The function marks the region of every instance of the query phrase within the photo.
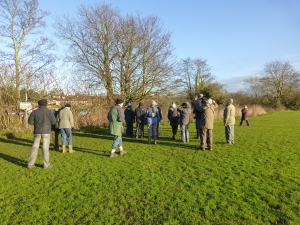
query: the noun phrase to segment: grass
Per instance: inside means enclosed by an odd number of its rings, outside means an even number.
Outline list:
[[[0,149],[0,224],[169,224],[300,224],[300,171],[299,112],[288,111],[273,113],[265,116],[250,118],[251,126],[235,126],[235,144],[231,146],[224,145],[224,128],[221,120],[215,120],[213,151],[198,151],[199,142],[195,138],[195,123],[190,126],[191,139],[189,143],[171,140],[171,130],[168,124],[163,125],[163,136],[158,141],[158,145],[148,145],[146,139],[137,139],[123,138],[124,146],[129,154],[112,159],[109,158],[112,136],[108,135],[106,129],[99,129],[88,131],[74,132],[74,154],[51,151],[50,159],[54,167],[46,170],[42,169],[42,156],[41,151],[36,163],[37,167],[32,169],[26,168],[32,142],[32,135],[11,139],[1,136]]]

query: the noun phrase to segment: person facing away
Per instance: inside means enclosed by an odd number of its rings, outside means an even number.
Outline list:
[[[158,105],[158,103],[159,102],[155,101],[156,107],[158,111],[159,115],[159,120],[157,124],[157,138],[159,138],[161,134],[160,134],[159,130],[160,122],[162,119],[162,113],[161,109]]]
[[[224,110],[223,117],[225,129],[226,144],[234,144],[234,133],[235,115],[235,108],[233,104],[233,99],[228,99],[226,103],[226,106]]]
[[[54,150],[57,150],[58,152],[59,148],[59,134],[60,132],[59,127],[56,126],[56,124],[52,126],[52,138],[53,146]],[[57,109],[53,111],[53,113],[55,117],[56,118],[57,118],[60,111],[60,109]]]
[[[184,142],[189,142],[189,129],[188,131],[190,121],[191,107],[191,105],[187,102],[183,102],[182,105],[177,108],[177,112],[178,110],[180,113],[180,120],[179,120],[181,132],[181,141]]]
[[[28,124],[29,124],[34,126],[34,138],[28,163],[27,168],[31,168],[35,167],[35,162],[37,158],[40,141],[42,138],[43,146],[42,148],[43,152],[43,166],[45,169],[53,166],[50,162],[50,155],[49,151],[50,141],[50,137],[52,125],[54,125],[56,121],[55,117],[52,111],[48,109],[47,108],[47,101],[46,99],[42,99],[38,101],[39,108],[33,111],[30,115],[28,119]]]
[[[194,118],[196,121],[195,126],[196,124],[196,134],[197,134],[196,138],[199,139],[200,139],[200,132],[201,134],[200,126],[200,122],[201,114],[197,109],[196,111],[194,107],[193,114],[195,115]],[[204,98],[203,94],[200,94],[196,97],[195,98],[193,102],[192,103],[193,108],[195,104],[200,105],[198,106],[202,106],[203,103],[204,105]]]
[[[69,153],[71,153],[76,152],[73,150],[72,137],[72,129],[74,126],[74,122],[73,115],[70,109],[71,107],[70,103],[66,103],[64,108],[59,112],[57,119],[59,123],[59,127],[61,135],[62,141],[62,153],[66,153],[66,142],[68,142]]]
[[[172,135],[173,140],[176,140],[176,136],[178,129],[180,114],[177,110],[177,107],[175,103],[172,103],[172,104],[169,109],[168,112],[168,118],[170,122],[170,126],[172,127],[172,131],[173,137]]]
[[[146,112],[144,108],[143,109],[143,104],[144,103],[140,102],[138,107],[135,109],[135,113],[136,129],[136,138],[140,138],[139,137],[143,138],[144,136],[144,128],[145,114]]]
[[[206,151],[205,150],[207,144],[208,150],[212,150],[213,144],[213,136],[214,116],[215,110],[218,106],[216,102],[211,99],[209,99],[201,105],[200,104],[196,104],[195,103],[194,108],[202,114],[199,125],[201,133],[200,134],[200,150]]]
[[[152,101],[149,108],[148,108],[146,112],[145,117],[147,119],[148,135],[148,144],[152,143],[151,142],[151,138],[152,136],[154,140],[154,144],[157,144],[157,125],[159,122],[160,121],[159,112],[156,106],[156,102],[154,101]]]
[[[127,108],[125,110],[124,114],[125,114],[126,130],[126,135],[129,137],[133,137],[133,124],[135,121],[135,112],[133,111],[131,103],[128,103]]]
[[[125,117],[124,112],[122,108],[124,103],[123,99],[117,98],[119,99],[116,99],[115,105],[111,107],[108,113],[107,117],[109,121],[109,134],[113,135],[114,137],[113,143],[111,149],[110,157],[113,158],[119,156],[116,152],[116,148],[119,147],[120,151],[120,155],[124,155],[128,153],[127,152],[123,147],[122,142],[122,132],[123,128],[122,123],[125,122]]]
[[[248,127],[249,125],[250,127],[250,123],[248,119],[248,110],[247,106],[243,106],[245,107],[241,110],[242,115],[240,123],[240,126],[242,126],[244,119],[246,122]]]

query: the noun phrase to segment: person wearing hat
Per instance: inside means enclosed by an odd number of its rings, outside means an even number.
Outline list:
[[[234,133],[235,115],[235,108],[233,104],[233,99],[228,99],[226,103],[226,107],[225,107],[223,115],[224,121],[225,130],[226,144],[230,144],[228,145],[234,144]]]
[[[107,116],[107,117],[109,121],[109,133],[114,136],[114,138],[110,155],[111,158],[117,157],[118,155],[116,152],[116,148],[119,147],[120,151],[120,155],[124,155],[128,152],[123,148],[122,143],[122,132],[123,128],[122,123],[125,122],[125,117],[124,112],[122,108],[124,103],[123,99],[118,98],[115,105],[111,107]]]
[[[144,136],[144,121],[145,121],[144,119],[146,111],[145,110],[143,107],[143,103],[141,102],[140,102],[138,107],[135,109],[135,113],[136,129],[136,134],[135,132],[136,138],[142,137],[141,138],[145,137]]]
[[[130,103],[128,103],[127,108],[125,110],[124,114],[125,114],[126,130],[126,134],[127,136],[132,138],[133,136],[133,125],[135,121],[135,113],[133,109],[132,108],[132,104]]]
[[[241,119],[240,126],[242,126],[244,119],[246,122],[248,127],[249,125],[250,127],[250,123],[248,119],[248,110],[247,106],[243,106],[245,107],[241,110],[242,115]]]
[[[47,101],[46,99],[42,99],[38,101],[39,108],[33,111],[30,115],[28,119],[28,124],[33,125],[34,127],[34,139],[30,155],[28,162],[28,168],[32,168],[35,167],[35,162],[37,158],[39,146],[42,138],[43,145],[42,150],[43,148],[43,166],[45,169],[49,168],[53,166],[50,162],[50,155],[49,151],[50,141],[51,127],[55,124],[56,120],[55,116],[51,110],[47,109]]]
[[[62,141],[62,153],[66,153],[66,142],[68,141],[69,154],[70,153],[76,152],[73,150],[72,137],[72,129],[74,126],[74,121],[72,111],[70,110],[71,106],[70,103],[66,103],[64,108],[59,112],[57,119],[59,123],[59,127],[61,135]]]
[[[200,119],[199,128],[201,132],[200,135],[200,150],[206,151],[206,145],[211,152],[213,145],[213,130],[214,124],[215,110],[218,106],[216,102],[211,99],[207,99],[209,100],[203,102],[201,105],[198,103],[195,104],[194,107],[197,111],[199,111],[202,115]]]

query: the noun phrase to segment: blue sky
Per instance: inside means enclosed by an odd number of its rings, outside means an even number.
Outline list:
[[[300,0],[108,0],[102,2],[110,4],[114,7],[118,8],[123,14],[139,12],[141,16],[155,15],[159,17],[162,21],[166,30],[172,32],[172,42],[175,48],[175,53],[179,59],[190,57],[206,59],[208,64],[212,68],[211,72],[215,76],[217,81],[226,85],[227,89],[233,91],[246,89],[242,81],[248,77],[258,75],[262,70],[264,65],[269,62],[276,60],[287,61],[291,63],[295,69],[300,70]],[[51,16],[48,19],[48,25],[51,26],[51,17],[57,15],[76,12],[76,8],[81,4],[89,4],[100,3],[100,1],[92,0],[40,0],[40,7],[51,12]]]

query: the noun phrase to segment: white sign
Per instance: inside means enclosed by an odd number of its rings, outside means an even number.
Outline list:
[[[20,109],[23,110],[31,110],[32,108],[31,102],[20,102]]]

